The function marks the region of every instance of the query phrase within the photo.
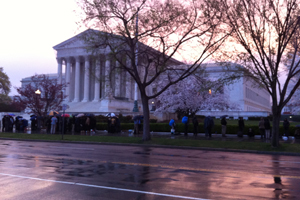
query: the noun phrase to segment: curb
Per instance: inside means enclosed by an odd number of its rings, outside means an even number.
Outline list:
[[[224,152],[247,153],[258,154],[275,155],[296,156],[300,156],[300,153],[286,152],[280,152],[266,151],[248,150],[234,149],[220,148],[200,147],[179,146],[158,145],[152,144],[142,144],[122,143],[101,142],[95,142],[75,141],[70,141],[52,140],[28,139],[8,138],[4,138],[0,137],[0,140],[9,140],[22,141],[37,142],[41,142],[62,143],[67,143],[82,144],[103,145],[107,145],[128,146],[134,146],[141,147],[145,146],[157,148],[179,149],[194,150],[215,151]]]

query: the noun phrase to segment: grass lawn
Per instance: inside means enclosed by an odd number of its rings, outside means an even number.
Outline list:
[[[300,153],[300,144],[296,143],[292,144],[286,143],[281,143],[280,148],[273,148],[270,143],[261,142],[241,141],[232,141],[210,140],[201,140],[189,139],[173,139],[169,138],[153,137],[151,141],[142,141],[141,137],[135,137],[113,136],[92,136],[70,135],[64,135],[63,140],[61,135],[34,134],[14,133],[0,133],[0,138],[7,138],[22,139],[37,140],[62,141],[87,142],[92,142],[107,143],[105,142],[113,143],[134,144],[157,145],[173,146],[196,147],[216,148],[227,149],[250,150],[256,151],[283,152]]]
[[[260,121],[250,120],[244,120],[245,125],[258,126],[259,122]],[[238,125],[238,120],[231,120],[227,119],[227,124],[230,125]],[[300,123],[300,122],[291,122],[290,120],[290,126],[292,126],[299,125]],[[221,120],[219,119],[214,119],[215,124],[221,124]],[[279,125],[283,125],[283,121],[279,123],[281,124]],[[272,126],[272,122],[270,120],[270,122]]]

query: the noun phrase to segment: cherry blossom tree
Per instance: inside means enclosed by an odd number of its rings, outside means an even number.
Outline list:
[[[58,84],[56,79],[50,79],[48,75],[43,74],[41,75],[36,75],[31,77],[31,83],[26,85],[22,87],[16,88],[19,95],[14,97],[15,103],[19,103],[23,107],[27,108],[29,114],[34,114],[38,116],[46,117],[48,112],[52,110],[58,111],[62,109],[61,104],[65,97],[62,92],[65,88],[65,84]],[[37,89],[42,93],[36,94]]]
[[[221,110],[236,109],[237,105],[229,102],[228,97],[224,94],[222,85],[219,80],[215,81],[209,79],[204,76],[199,76],[193,75],[186,79],[182,80],[176,84],[171,86],[163,93],[157,98],[158,106],[155,112],[177,112],[175,113],[191,116],[195,115],[198,111],[205,110]]]

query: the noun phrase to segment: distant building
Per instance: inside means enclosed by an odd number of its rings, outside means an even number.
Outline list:
[[[31,84],[32,80],[32,76],[28,77],[26,77],[21,80],[21,87],[23,87],[29,84]],[[57,80],[58,76],[58,75],[57,73],[53,73],[51,74],[47,74],[48,78],[51,80]]]
[[[229,102],[233,103],[239,106],[239,109],[235,110],[221,111],[201,111],[197,114],[204,115],[209,115],[219,117],[223,115],[227,115],[234,118],[243,117],[247,118],[254,116],[268,116],[271,112],[271,101],[270,95],[267,90],[261,87],[256,83],[252,80],[248,78],[243,77],[229,85],[224,85],[224,93],[228,94]],[[223,67],[217,64],[210,63],[206,65],[206,71],[212,79],[216,79],[220,77],[234,73],[239,69],[233,65],[228,69]]]

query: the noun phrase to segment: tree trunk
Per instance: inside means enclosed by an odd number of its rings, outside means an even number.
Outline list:
[[[144,115],[143,124],[143,141],[146,141],[151,140],[150,129],[150,114],[148,102],[148,98],[143,95],[141,95],[143,110],[143,117]]]
[[[279,138],[280,134],[279,131],[279,127],[281,115],[279,112],[279,114],[275,112],[273,112],[273,116],[272,131],[272,146],[275,147],[279,147]]]

